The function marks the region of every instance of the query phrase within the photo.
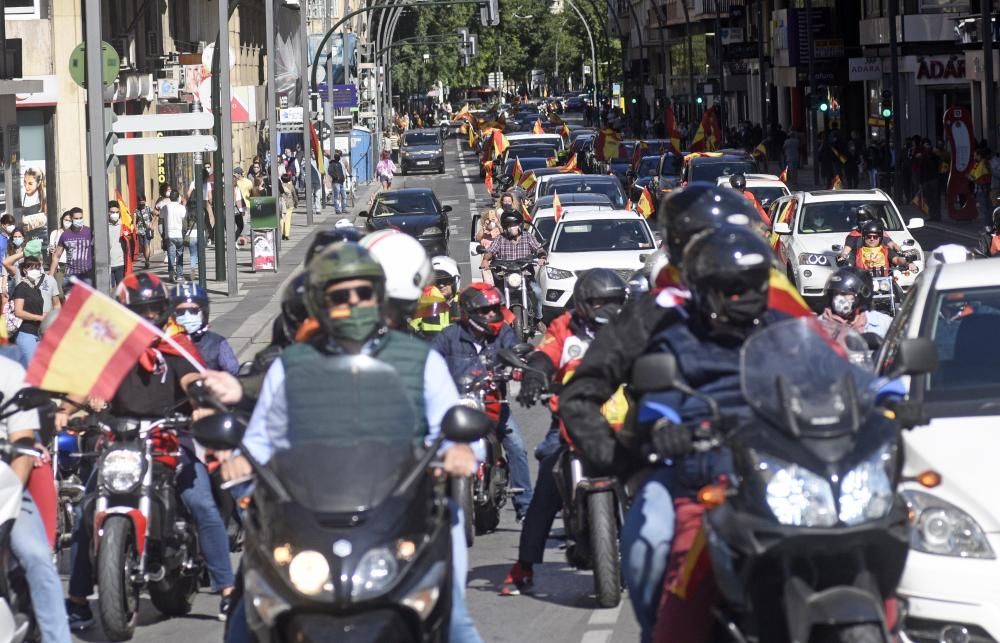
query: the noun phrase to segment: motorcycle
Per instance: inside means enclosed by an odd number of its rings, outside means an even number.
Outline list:
[[[447,638],[452,598],[450,516],[443,480],[431,475],[442,439],[473,443],[493,428],[485,415],[461,406],[451,408],[441,421],[442,435],[425,448],[390,432],[415,425],[412,406],[399,404],[380,408],[360,404],[348,411],[364,431],[318,437],[290,432],[288,448],[275,452],[267,463],[258,463],[246,448],[242,449],[254,472],[255,488],[245,511],[246,539],[243,562],[243,584],[248,624],[257,641],[441,641]],[[325,372],[350,374],[361,390],[374,386],[385,399],[406,399],[406,391],[394,369],[369,357],[344,355],[328,360]],[[193,427],[195,438],[209,449],[231,449],[240,446],[244,427],[232,415],[218,414],[200,420]]]
[[[900,428],[914,425],[892,419],[920,415],[901,411],[913,402],[898,402],[898,417],[886,412],[877,399],[878,382],[870,371],[850,364],[811,317],[777,323],[752,335],[742,349],[740,370],[743,395],[753,413],[748,417],[723,417],[713,398],[692,389],[679,379],[672,354],[648,354],[635,362],[631,381],[634,393],[645,394],[672,389],[702,401],[709,410],[709,418],[689,424],[698,452],[726,448],[732,456],[732,471],[714,475],[696,494],[704,510],[701,524],[718,596],[713,640],[813,643],[887,643],[891,640],[883,607],[892,596],[903,571],[909,545],[908,508],[896,491],[900,478],[902,450]],[[929,339],[904,339],[896,355],[893,376],[931,372],[936,364],[936,353]],[[658,404],[643,402],[638,414],[648,420],[656,416]],[[690,475],[684,486],[699,486],[702,474]],[[667,419],[661,410],[652,431]],[[669,627],[670,614],[660,613]],[[864,345],[860,336],[849,343]],[[651,462],[663,457],[651,452]]]
[[[535,279],[535,268],[538,264],[535,258],[525,260],[507,261],[491,259],[490,264],[494,278],[494,284],[497,284],[503,295],[503,305],[514,315],[513,328],[518,339],[523,342],[527,342],[534,337],[536,325],[541,320],[537,318],[533,292],[530,287],[531,280]]]

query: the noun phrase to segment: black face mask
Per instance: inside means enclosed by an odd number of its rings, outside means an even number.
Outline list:
[[[724,299],[720,310],[721,316],[725,317],[725,321],[731,324],[743,326],[751,324],[762,316],[767,308],[767,291],[752,290],[744,293],[735,299]]]
[[[513,212],[514,208],[513,209],[513,204],[505,203],[501,205],[503,212],[508,213]]]

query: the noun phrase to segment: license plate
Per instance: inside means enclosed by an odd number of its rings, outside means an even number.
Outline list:
[[[430,161],[419,161],[418,160],[417,165],[424,166],[430,165]]]

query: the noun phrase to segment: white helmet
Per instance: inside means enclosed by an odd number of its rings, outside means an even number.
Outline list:
[[[354,222],[349,218],[346,217],[339,219],[335,222],[334,227],[335,229],[348,228],[354,228],[355,226]]]
[[[423,247],[415,238],[401,231],[392,228],[371,233],[362,238],[360,242],[381,265],[386,275],[386,294],[389,299],[407,302],[417,302],[425,285],[429,282],[432,271],[431,264]]]
[[[455,260],[447,256],[441,255],[432,258],[431,263],[434,274],[434,282],[437,283],[450,279],[453,281],[453,292],[456,296],[461,288],[461,275],[459,267]]]
[[[938,265],[958,263],[966,262],[972,258],[969,250],[964,246],[957,244],[948,244],[937,247],[926,256],[926,268],[929,269]]]

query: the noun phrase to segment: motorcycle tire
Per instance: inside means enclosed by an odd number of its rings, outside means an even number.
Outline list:
[[[619,540],[618,525],[616,517],[614,495],[608,492],[590,494],[587,498],[587,503],[589,535],[594,581],[595,594],[598,605],[602,608],[612,608],[619,605],[621,598],[621,564],[618,544]]]
[[[496,530],[500,521],[500,511],[498,506],[492,500],[477,505],[474,512],[474,524],[476,532],[479,535],[492,532]]]
[[[473,498],[471,480],[467,475],[462,477],[453,477],[449,479],[449,492],[451,497],[458,505],[461,509],[463,514],[464,526],[467,547],[473,547],[475,536],[474,515]]]
[[[887,643],[882,627],[878,624],[871,623],[818,627],[813,629],[813,633],[810,639],[810,643]]]
[[[105,520],[102,526],[103,533],[100,544],[97,562],[97,576],[99,593],[98,608],[105,635],[109,641],[126,641],[133,638],[138,612],[139,593],[138,588],[132,584],[129,571],[139,563],[134,541],[133,526],[127,517],[112,517]]]
[[[161,581],[149,585],[148,590],[152,604],[160,612],[166,616],[182,616],[190,613],[199,584],[197,575],[184,575],[175,573],[166,575]]]
[[[524,337],[525,328],[524,323],[524,314],[523,307],[519,304],[512,304],[510,307],[510,311],[514,318],[513,327],[514,332],[519,341],[527,341]]]

